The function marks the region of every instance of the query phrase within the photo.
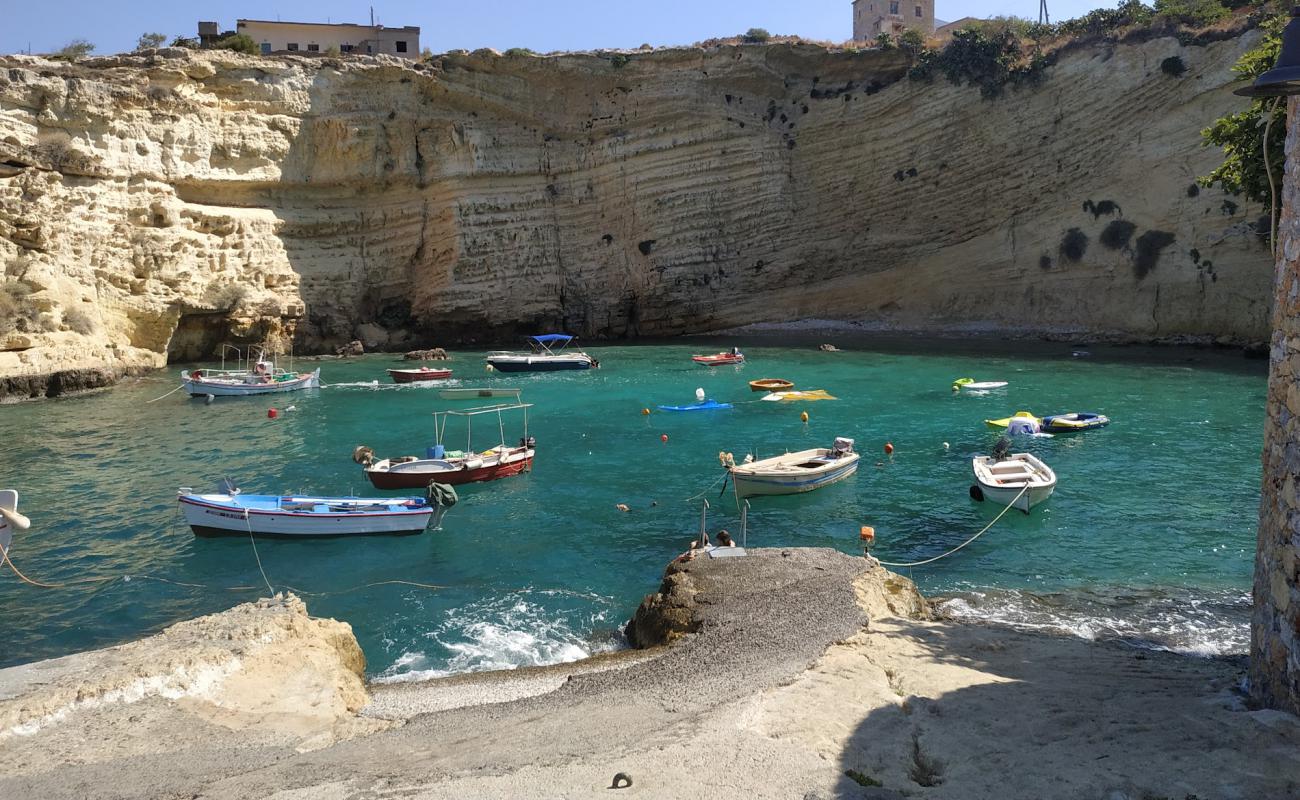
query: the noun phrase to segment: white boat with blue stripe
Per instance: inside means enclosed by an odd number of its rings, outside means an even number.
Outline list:
[[[186,521],[197,536],[248,535],[279,537],[319,537],[365,535],[406,535],[422,533],[435,518],[439,519],[454,499],[439,502],[421,497],[349,498],[330,497],[251,495],[232,493],[195,494],[187,489],[180,489],[178,500]]]
[[[508,373],[584,370],[600,367],[599,362],[593,357],[584,352],[564,350],[575,337],[567,334],[542,334],[529,337],[532,352],[496,351],[487,354],[486,361],[489,369]]]
[[[836,438],[832,448],[815,448],[728,467],[738,497],[796,494],[815,490],[848,478],[857,471],[860,457],[853,449],[853,439]]]

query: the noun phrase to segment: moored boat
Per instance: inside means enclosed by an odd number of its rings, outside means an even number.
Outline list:
[[[996,428],[1007,428],[1014,419],[1025,419],[1045,431],[1053,433],[1067,433],[1101,428],[1110,424],[1110,420],[1106,415],[1090,412],[1076,412],[1038,417],[1027,411],[1018,411],[1014,416],[1006,418],[984,420],[988,426]]]
[[[358,535],[407,535],[422,533],[434,518],[435,512],[446,507],[422,497],[370,498],[258,495],[245,495],[237,492],[229,493],[197,494],[188,489],[181,489],[177,499],[186,521],[197,536],[247,535],[289,537],[320,537]],[[455,502],[452,491],[450,502],[443,500],[446,505]]]
[[[1056,433],[1071,432],[1095,429],[1107,426],[1110,422],[1108,417],[1101,414],[1089,412],[1073,412],[1064,414],[1049,415],[1042,418],[1042,426],[1045,430]]]
[[[757,392],[761,391],[770,392],[783,391],[793,389],[795,383],[782,379],[769,378],[750,381],[749,384],[751,391]]]
[[[736,465],[729,465],[728,468],[737,496],[741,498],[764,495],[787,495],[812,491],[848,478],[856,472],[860,457],[853,449],[853,439],[837,437],[831,448],[815,448]]]
[[[699,365],[708,366],[720,366],[740,364],[745,363],[745,357],[738,349],[733,347],[731,351],[708,355],[692,355],[692,361]]]
[[[423,366],[417,369],[387,369],[388,373],[396,383],[408,383],[443,379],[451,377],[453,371],[449,369],[432,369]]]
[[[953,382],[952,387],[954,391],[959,391],[963,389],[974,391],[984,391],[1006,387],[1009,383],[1005,381],[976,381],[971,378],[959,378]]]
[[[1043,462],[1034,455],[1026,453],[1004,454],[995,449],[993,456],[978,456],[972,459],[972,466],[977,484],[971,488],[971,496],[978,501],[986,499],[1004,506],[1011,505],[1027,514],[1035,506],[1046,500],[1053,494],[1057,481],[1055,473]]]
[[[583,370],[599,367],[599,362],[593,357],[584,352],[568,352],[564,349],[576,337],[566,334],[542,334],[528,338],[532,352],[494,351],[485,356],[488,368],[508,373]]]
[[[765,401],[778,402],[834,400],[838,398],[821,389],[809,390],[780,391],[770,393],[759,399]]]
[[[279,393],[320,387],[320,369],[305,373],[297,373],[279,368],[263,349],[255,349],[250,352],[246,363],[239,359],[237,369],[226,369],[223,355],[222,367],[217,369],[204,368],[181,372],[182,386],[187,394],[197,397],[208,396],[243,396]],[[238,348],[226,346],[240,354]]]
[[[527,410],[532,404],[515,403],[460,410],[435,412],[435,444],[428,449],[424,458],[409,456],[377,460],[369,447],[357,447],[352,458],[362,465],[369,480],[378,489],[405,489],[426,487],[431,481],[452,485],[491,481],[520,474],[530,469],[535,455],[536,441],[527,434]],[[494,413],[497,417],[501,441],[495,446],[480,453],[472,447],[472,422],[475,417]],[[447,422],[453,418],[464,419],[466,423],[466,449],[462,451],[448,451],[444,444]],[[515,446],[504,442],[503,412],[521,409],[524,413],[523,435]]]
[[[662,411],[676,412],[732,409],[733,405],[729,403],[721,403],[711,399],[706,399],[690,405],[679,406],[665,405],[657,405],[658,409]]]

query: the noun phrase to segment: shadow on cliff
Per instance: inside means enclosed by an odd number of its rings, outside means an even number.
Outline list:
[[[882,670],[892,698],[872,703],[871,688],[859,699],[845,697],[845,702],[873,708],[855,726],[840,750],[835,797],[884,799],[918,795],[969,798],[1055,798],[1120,797],[1145,800],[1218,796],[1232,784],[1231,796],[1291,796],[1300,784],[1300,764],[1269,766],[1278,755],[1261,748],[1261,728],[1237,703],[1232,687],[1244,668],[1242,658],[1207,658],[1141,650],[1113,642],[1090,642],[1078,638],[965,623],[932,625],[902,624],[899,631],[884,634],[899,648],[861,654]],[[1281,735],[1273,744],[1295,747]]]

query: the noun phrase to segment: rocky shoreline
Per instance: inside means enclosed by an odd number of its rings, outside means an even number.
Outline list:
[[[310,618],[296,597],[265,600],[173,626],[155,636],[123,646],[0,670],[0,739],[7,755],[0,796],[67,797],[343,798],[394,794],[422,798],[589,796],[604,793],[618,771],[633,778],[627,796],[658,797],[1077,798],[1286,797],[1300,788],[1300,767],[1291,756],[1300,742],[1300,719],[1279,712],[1246,710],[1237,689],[1241,668],[1233,661],[1134,651],[1121,646],[929,618],[928,606],[909,581],[855,557],[826,549],[772,548],[737,559],[699,559],[670,568],[659,591],[647,597],[631,625],[638,642],[676,641],[551,667],[461,675],[425,683],[361,685],[362,658],[347,624]]]

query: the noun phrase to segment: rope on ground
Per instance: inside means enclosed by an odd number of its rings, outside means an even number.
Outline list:
[[[150,404],[158,401],[167,397],[184,388],[184,384],[183,384],[170,391],[162,396],[146,402],[145,404]]]
[[[271,596],[275,596],[275,591],[271,585],[262,565],[255,542],[255,538],[251,528],[251,524],[249,514],[249,510],[245,507],[243,515],[248,531],[251,546],[260,572]]]
[[[1001,519],[1028,490],[1030,486],[1026,485],[1001,512],[980,531],[956,547],[938,556],[920,561],[905,563],[889,562],[877,559],[880,564],[893,567],[914,567],[932,563],[955,553],[968,545],[977,539],[990,529]]]

